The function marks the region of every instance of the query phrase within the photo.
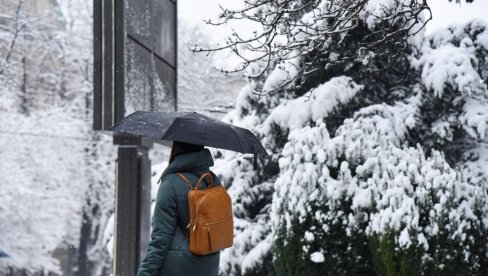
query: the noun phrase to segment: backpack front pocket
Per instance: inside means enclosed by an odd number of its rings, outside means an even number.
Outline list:
[[[232,246],[233,242],[233,223],[232,217],[219,221],[215,222],[210,222],[204,223],[208,233],[208,238],[211,251],[213,252]]]

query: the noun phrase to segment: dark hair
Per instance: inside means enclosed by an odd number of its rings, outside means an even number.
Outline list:
[[[195,144],[178,141],[174,141],[171,150],[169,164],[173,161],[175,157],[181,154],[187,153],[196,152],[200,151],[204,149],[204,146],[202,145]]]

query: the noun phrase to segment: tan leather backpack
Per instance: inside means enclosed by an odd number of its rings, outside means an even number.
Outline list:
[[[209,172],[202,175],[198,181],[195,187],[192,187],[190,182],[182,173],[176,173],[190,188],[188,195],[189,223],[187,227],[189,234],[189,248],[190,252],[196,255],[207,255],[232,246],[233,244],[233,225],[232,204],[231,199],[227,192],[225,187],[220,185],[214,187],[213,183],[212,174]],[[205,177],[209,177],[210,183],[206,189],[200,190],[198,188],[201,182]]]

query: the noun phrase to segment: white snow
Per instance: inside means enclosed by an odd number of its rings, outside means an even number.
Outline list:
[[[309,242],[314,241],[315,238],[313,233],[308,231],[306,231],[304,236],[305,240]]]
[[[441,97],[446,86],[449,85],[459,89],[464,95],[474,95],[482,93],[486,90],[486,85],[483,84],[479,75],[473,66],[476,62],[476,59],[472,52],[469,48],[457,47],[450,45],[444,45],[436,49],[431,50],[420,62],[423,63],[422,78],[426,87],[433,90],[436,96]]]
[[[272,124],[277,124],[283,128],[293,129],[302,127],[307,123],[311,121],[317,121],[325,117],[339,105],[344,104],[351,100],[363,87],[354,83],[351,78],[345,77],[337,77],[317,87],[309,92],[304,96],[291,100],[285,102],[275,108],[264,123],[261,132],[266,133],[270,131]]]
[[[324,253],[318,252],[313,252],[310,256],[310,260],[315,263],[320,263],[324,262],[325,258],[323,254]]]
[[[381,22],[381,18],[394,14],[398,5],[397,1],[391,0],[371,0],[367,1],[360,13],[361,20],[364,20],[370,29],[374,29],[377,24]]]
[[[103,242],[106,246],[106,249],[111,259],[113,258],[114,252],[114,235],[113,235],[115,224],[114,225],[115,216],[116,215],[112,214],[109,219],[106,226],[105,227],[103,238]]]
[[[279,65],[278,64],[266,79],[262,89],[264,93],[276,89],[286,81],[292,79],[296,76],[299,62],[299,58],[292,58],[294,59],[282,61]],[[296,55],[296,53],[292,54],[289,55]]]
[[[461,122],[465,129],[472,137],[477,138],[484,140],[487,136],[488,112],[488,101],[482,102],[469,99],[464,106],[464,113],[459,117],[459,121]]]
[[[272,249],[273,242],[273,238],[272,234],[268,234],[263,241],[258,242],[256,246],[252,248],[244,258],[243,258],[241,266],[241,272],[244,276],[246,272],[252,269],[257,266],[263,265],[264,256]]]

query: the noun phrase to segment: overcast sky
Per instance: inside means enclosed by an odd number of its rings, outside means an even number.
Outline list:
[[[462,23],[473,18],[482,18],[488,21],[488,0],[476,0],[471,4],[462,3],[462,4],[449,3],[448,0],[427,0],[431,7],[433,15],[433,20],[427,25],[427,32],[430,32],[439,27],[447,26],[452,23]],[[229,8],[237,8],[244,3],[239,0],[178,0],[178,15],[180,19],[195,24],[203,25],[203,19],[215,19],[220,10],[219,5]],[[204,26],[205,31],[208,32],[215,41],[221,41],[230,31],[220,28]],[[240,24],[236,26],[233,26],[243,32],[252,29],[245,24]]]
[[[472,4],[462,3],[460,4],[450,3],[446,0],[428,0],[429,5],[431,8],[433,15],[433,20],[427,24],[427,32],[431,32],[437,28],[446,26],[453,23],[463,23],[471,19],[476,18],[480,18],[488,21],[488,0],[475,0]]]

